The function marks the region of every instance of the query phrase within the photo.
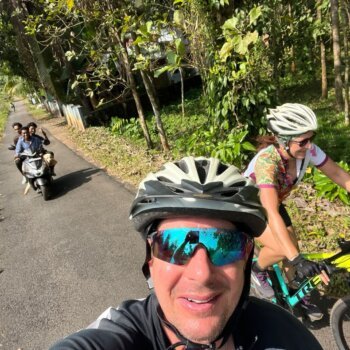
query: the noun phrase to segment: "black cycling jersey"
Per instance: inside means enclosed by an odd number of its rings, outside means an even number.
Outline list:
[[[142,300],[128,300],[121,304],[117,309],[113,308],[109,309],[105,317],[94,322],[91,326],[96,327],[83,330],[71,335],[55,344],[50,350],[166,350],[170,345],[157,314],[158,303],[155,295],[153,294]],[[232,331],[235,346],[235,350],[303,350],[307,349],[322,350],[321,346],[313,335],[292,315],[280,307],[266,301],[251,297],[240,317],[237,328]]]

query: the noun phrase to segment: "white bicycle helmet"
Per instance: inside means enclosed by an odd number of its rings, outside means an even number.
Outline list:
[[[214,217],[231,221],[237,225],[241,225],[245,232],[253,237],[259,236],[265,228],[266,224],[265,214],[258,197],[258,190],[250,179],[243,177],[235,166],[222,164],[217,158],[203,158],[185,157],[179,161],[166,163],[158,172],[149,174],[141,183],[130,213],[130,218],[133,222],[136,230],[140,232],[144,239],[146,238],[152,223],[169,217],[194,216]]]
[[[296,103],[287,103],[279,106],[275,109],[270,109],[268,116],[267,114],[268,129],[281,139],[288,141],[292,138],[303,134],[310,131],[316,131],[318,126],[317,125],[317,120],[316,116],[312,110],[308,107],[304,105]]]

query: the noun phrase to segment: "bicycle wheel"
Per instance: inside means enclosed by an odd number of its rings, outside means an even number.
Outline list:
[[[339,350],[349,350],[350,342],[350,295],[345,297],[338,300],[334,305],[331,311],[330,316],[330,326],[335,340]]]

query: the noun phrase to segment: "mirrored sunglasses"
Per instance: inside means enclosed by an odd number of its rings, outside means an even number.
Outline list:
[[[178,265],[185,265],[190,259],[198,246],[204,247],[207,251],[209,257],[213,265],[221,266],[233,263],[245,258],[246,254],[251,248],[253,241],[244,233],[238,230],[215,228],[171,228],[163,230],[157,231],[151,234],[151,244],[153,255],[157,258],[170,263]]]
[[[301,141],[291,140],[291,142],[298,144],[299,147],[305,147],[309,142],[312,143],[312,142],[315,137],[315,135],[314,135],[309,138],[307,138]]]

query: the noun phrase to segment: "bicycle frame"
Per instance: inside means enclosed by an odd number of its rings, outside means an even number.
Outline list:
[[[301,283],[298,289],[292,294],[291,293],[284,279],[282,270],[278,264],[273,264],[273,271],[269,271],[270,282],[275,291],[276,297],[272,299],[272,302],[278,303],[280,301],[285,302],[291,309],[297,304],[308,294],[319,285],[322,281],[319,275],[313,277],[305,280]],[[339,241],[340,252],[317,253],[303,254],[306,259],[320,262],[324,267],[327,273],[330,274],[346,270],[346,271],[350,272],[350,241],[343,241]]]

